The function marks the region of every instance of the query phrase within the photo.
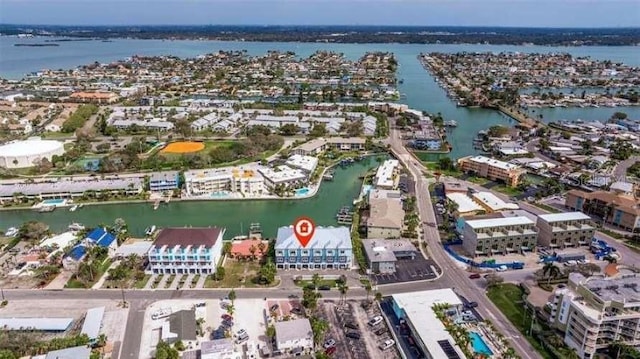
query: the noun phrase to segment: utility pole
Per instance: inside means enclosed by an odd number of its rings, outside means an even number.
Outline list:
[[[121,287],[122,301],[122,307],[126,309],[127,303],[125,299],[125,294],[124,289],[125,288]]]
[[[0,288],[1,298],[2,296],[2,301],[5,301],[4,291],[3,288]]]

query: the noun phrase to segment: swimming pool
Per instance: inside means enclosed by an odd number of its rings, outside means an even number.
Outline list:
[[[481,354],[489,356],[493,355],[493,353],[487,345],[479,334],[475,332],[471,332],[470,331],[469,336],[471,340],[474,353]]]
[[[305,188],[296,189],[295,194],[296,197],[305,196],[310,192],[310,189],[305,187]]]
[[[61,205],[65,203],[65,200],[63,199],[49,199],[42,201],[42,204],[45,205]]]

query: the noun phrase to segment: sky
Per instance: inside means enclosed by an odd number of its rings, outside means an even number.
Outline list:
[[[488,26],[523,27],[640,27],[640,0],[110,0],[0,0],[0,24],[94,25],[397,25],[420,26]]]

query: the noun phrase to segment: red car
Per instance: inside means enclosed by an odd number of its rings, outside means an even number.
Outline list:
[[[336,347],[334,346],[332,347],[331,347],[327,349],[326,348],[325,354],[330,355],[331,355],[336,352]]]
[[[481,278],[481,275],[478,273],[474,273],[470,275],[469,278],[472,279],[477,279]]]
[[[220,317],[224,320],[227,321],[232,321],[233,319],[234,318],[230,315],[228,314],[224,314]]]

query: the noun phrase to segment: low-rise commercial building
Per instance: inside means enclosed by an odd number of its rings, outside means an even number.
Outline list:
[[[391,190],[396,188],[398,183],[398,175],[397,171],[399,168],[399,161],[394,159],[388,159],[383,164],[378,167],[374,180],[375,186],[378,188]]]
[[[370,208],[368,218],[366,219],[367,233],[367,238],[399,238],[402,232],[405,212],[404,211],[400,191],[376,190],[372,190],[369,194],[369,204]]]
[[[415,341],[416,349],[421,352],[422,357],[430,358],[445,359],[464,358],[466,357],[447,330],[443,324],[433,311],[433,307],[438,304],[446,304],[457,310],[462,310],[462,302],[452,289],[441,289],[434,290],[396,294],[392,294],[392,308],[395,316],[400,320],[405,321]]]
[[[608,348],[613,342],[617,342],[636,347],[640,346],[640,296],[637,289],[640,285],[640,275],[632,274],[614,278],[592,277],[587,278],[579,273],[570,273],[567,286],[556,290],[549,304],[551,311],[549,319],[552,326],[564,332],[564,341],[570,347],[576,350],[580,358],[586,358],[590,359],[596,357],[596,352]]]
[[[194,274],[205,275],[214,274],[221,256],[224,228],[166,228],[161,230],[148,253],[149,261],[149,269],[155,274]]]
[[[284,353],[289,353],[297,355],[313,350],[314,346],[313,337],[313,333],[309,319],[305,318],[293,320],[276,322],[274,325],[276,334],[275,339],[276,346],[278,350]]]
[[[518,185],[521,176],[527,172],[520,167],[516,165],[487,157],[483,156],[469,156],[458,159],[458,166],[462,172],[472,173],[481,177],[496,181],[501,181],[510,186],[514,187]]]
[[[589,215],[594,215],[604,219],[605,223],[619,227],[629,231],[632,231],[640,228],[640,201],[632,195],[621,194],[605,191],[588,192],[577,190],[569,190],[566,195],[565,206],[574,210],[583,212]]]
[[[151,192],[157,192],[172,191],[180,188],[180,177],[178,171],[166,171],[164,172],[156,172],[152,173],[149,177],[149,188]]]
[[[276,265],[278,269],[351,269],[353,262],[353,254],[350,230],[348,227],[317,227],[312,238],[305,248],[302,246],[295,235],[293,227],[290,226],[286,227],[279,227],[275,247]]]
[[[517,252],[530,251],[534,249],[537,243],[538,232],[535,226],[535,222],[528,218],[523,216],[515,216],[517,217],[498,218],[471,220],[466,220],[464,224],[463,235],[463,247],[466,253],[473,257],[480,255],[484,255],[489,256],[497,254],[505,254],[513,252]]]
[[[394,274],[396,271],[396,264],[399,259],[414,259],[418,255],[418,250],[409,240],[395,239],[391,240],[379,239],[363,239],[362,241],[365,251],[369,268],[372,273],[387,274]]]
[[[592,225],[590,217],[581,212],[567,212],[565,213],[546,214],[538,216],[537,225],[539,231],[538,238],[538,244],[546,247],[555,248],[577,247],[577,246],[590,244],[595,232],[595,227]]]

